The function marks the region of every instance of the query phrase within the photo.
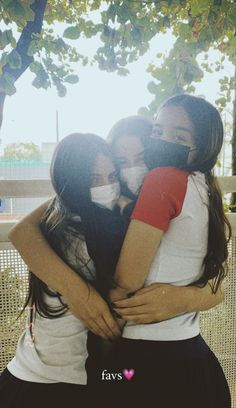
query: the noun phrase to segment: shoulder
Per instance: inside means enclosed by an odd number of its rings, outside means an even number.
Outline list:
[[[179,169],[175,167],[161,167],[151,170],[145,178],[145,182],[147,180],[162,182],[160,181],[170,182],[174,180],[174,181],[178,180],[176,181],[186,182],[190,173],[186,172],[186,171]]]
[[[149,191],[151,195],[153,191],[159,190],[160,194],[162,192],[170,193],[174,194],[177,193],[177,195],[185,193],[187,188],[189,173],[183,170],[173,167],[162,167],[151,170],[145,178],[143,186],[145,190]]]
[[[137,219],[151,225],[164,231],[167,231],[170,220],[176,217],[180,214],[185,198],[189,173],[173,167],[164,167],[160,168],[157,168],[153,170],[146,176],[141,190],[134,210],[131,219]]]

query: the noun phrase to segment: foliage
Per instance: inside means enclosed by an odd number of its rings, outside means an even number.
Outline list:
[[[200,81],[203,75],[202,70],[222,70],[226,56],[235,64],[236,39],[235,35],[236,7],[234,0],[176,0],[160,1],[109,0],[101,2],[101,0],[75,0],[69,1],[47,0],[2,0],[0,4],[0,12],[6,28],[0,32],[0,48],[2,52],[0,63],[0,91],[5,92],[10,95],[16,91],[14,86],[15,78],[14,71],[19,70],[22,66],[24,58],[31,58],[30,69],[36,76],[32,84],[38,88],[42,87],[46,89],[50,86],[55,85],[60,96],[65,96],[67,83],[76,83],[79,79],[76,73],[72,75],[71,63],[81,61],[85,66],[88,62],[88,58],[78,52],[81,35],[87,38],[99,35],[101,43],[94,56],[100,69],[124,75],[128,75],[127,65],[131,62],[135,61],[147,51],[151,40],[159,33],[166,32],[170,27],[177,39],[173,48],[168,56],[161,56],[157,53],[157,61],[149,66],[149,70],[155,81],[149,85],[150,91],[157,97],[149,108],[151,112],[162,99],[171,94],[184,91],[193,91],[192,82]],[[221,51],[222,57],[215,67],[211,67],[206,54],[205,63],[199,68],[196,57],[202,52],[206,53],[210,46]],[[218,101],[219,105],[223,108],[230,99],[232,90],[235,86],[235,79],[224,76],[221,81],[221,88],[222,94]],[[19,33],[23,34],[25,28],[32,28],[32,23],[37,17],[42,19],[41,23],[33,27],[27,49],[23,57],[17,48]],[[59,36],[55,31],[55,25],[63,22],[65,27],[63,35]],[[95,17],[88,18],[88,14]],[[161,61],[162,65],[157,67]]]
[[[148,71],[150,72],[154,80],[149,85],[150,92],[154,94],[154,99],[146,109],[142,109],[142,112],[152,116],[157,107],[164,99],[176,93],[185,92],[194,92],[195,88],[194,83],[201,81],[205,72],[224,72],[224,64],[228,60],[236,66],[236,3],[232,0],[192,0],[190,1],[173,1],[169,2],[169,6],[162,6],[164,2],[160,2],[159,7],[160,12],[169,20],[169,24],[176,39],[174,46],[168,55],[163,55],[157,54],[155,62],[149,65]],[[220,96],[215,102],[222,111],[228,103],[232,103],[236,86],[236,80],[235,76],[231,77],[224,75],[220,80]],[[208,58],[208,52],[210,48],[219,51],[220,57],[214,66]],[[200,66],[198,60],[198,55],[204,56],[203,61]],[[169,15],[169,9],[175,10],[175,14]]]
[[[41,153],[39,147],[33,143],[14,143],[6,146],[4,150],[4,154],[1,158],[4,160],[40,160],[41,158]]]

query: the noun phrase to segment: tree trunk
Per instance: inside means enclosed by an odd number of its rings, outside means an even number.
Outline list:
[[[0,130],[1,128],[3,117],[3,112],[4,104],[6,96],[6,94],[1,92],[0,93]]]
[[[21,57],[22,62],[21,67],[17,69],[12,69],[7,63],[3,68],[3,75],[6,73],[10,74],[14,78],[14,82],[22,75],[29,66],[32,61],[33,63],[33,57],[27,54],[29,46],[31,42],[33,33],[40,33],[42,29],[43,21],[45,10],[48,0],[35,0],[31,6],[31,7],[35,14],[33,21],[28,21],[26,24],[18,41],[15,49]],[[3,111],[5,99],[7,95],[3,92],[0,92],[0,130],[2,125],[3,115]]]

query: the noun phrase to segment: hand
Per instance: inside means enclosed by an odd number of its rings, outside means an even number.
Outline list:
[[[127,298],[127,294],[131,291],[128,289],[124,288],[117,285],[114,289],[111,289],[109,294],[109,298],[112,304],[114,301],[121,300],[125,300]]]
[[[116,321],[119,326],[120,330],[122,331],[126,323],[127,322],[123,319],[121,317],[118,312],[114,309],[114,301],[116,300],[125,299],[127,298],[127,294],[129,291],[128,289],[122,288],[118,286],[116,288],[111,290],[109,294],[109,296],[112,308]]]
[[[128,299],[113,301],[116,307],[113,309],[125,320],[141,324],[158,322],[169,319],[183,312],[183,305],[180,300],[183,292],[186,288],[174,286],[175,285],[154,283],[146,287],[136,291],[135,295]]]
[[[64,300],[73,314],[83,322],[90,331],[104,339],[113,339],[121,335],[121,331],[117,322],[113,317],[107,304],[94,288],[91,285],[84,283],[85,286],[83,292],[83,296],[80,287],[80,291],[76,290],[76,285],[71,289],[67,297],[64,297]]]

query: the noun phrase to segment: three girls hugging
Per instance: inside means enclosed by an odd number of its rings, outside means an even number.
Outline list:
[[[10,232],[10,239],[31,271],[28,298],[26,302],[29,311],[27,325],[19,340],[15,356],[9,363],[0,378],[0,407],[15,408],[37,406],[63,407],[75,398],[78,402],[84,395],[87,406],[91,406],[94,396],[88,389],[102,390],[99,396],[101,404],[111,406],[117,398],[131,397],[134,406],[148,398],[162,408],[230,408],[230,392],[224,373],[216,357],[201,336],[199,325],[199,312],[214,307],[224,299],[223,281],[227,271],[227,244],[230,237],[230,226],[224,214],[221,194],[213,172],[223,141],[223,127],[220,115],[216,108],[204,99],[185,94],[175,96],[165,101],[158,111],[153,122],[141,116],[134,116],[122,119],[113,126],[106,141],[93,134],[71,134],[60,141],[53,155],[50,172],[55,197],[22,219]],[[113,388],[120,392],[112,395],[107,391]],[[32,348],[26,343],[32,339]]]

